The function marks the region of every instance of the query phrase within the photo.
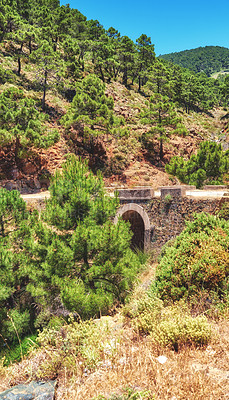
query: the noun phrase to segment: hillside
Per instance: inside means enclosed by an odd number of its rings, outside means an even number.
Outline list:
[[[188,68],[196,73],[203,72],[209,77],[218,72],[229,72],[229,49],[224,47],[216,46],[208,46],[204,47],[201,47],[194,49],[160,55],[159,58],[164,60],[169,61],[180,66],[184,68]]]
[[[106,184],[145,185],[159,186],[169,184],[171,180],[165,170],[165,166],[175,154],[189,158],[191,154],[196,152],[200,142],[213,139],[227,143],[227,118],[220,120],[226,113],[218,107],[228,103],[228,88],[226,83],[217,83],[203,76],[198,76],[169,63],[155,58],[154,48],[149,37],[143,34],[134,42],[126,36],[122,37],[116,29],[111,27],[106,31],[98,21],[89,20],[78,11],[66,6],[60,6],[58,1],[50,2],[27,0],[23,5],[19,2],[12,7],[10,2],[6,0],[1,11],[4,20],[0,48],[0,82],[1,131],[0,140],[0,177],[2,186],[12,189],[17,187],[21,192],[35,191],[46,188],[55,170],[60,168],[67,154],[72,153],[89,160],[90,167],[95,171],[100,169],[104,175]],[[90,101],[94,101],[95,110],[91,112]],[[98,94],[93,93],[92,86],[97,87]],[[85,107],[79,106],[81,101],[86,103]],[[221,131],[225,129],[225,133],[222,140]],[[172,183],[178,181],[172,178]]]
[[[51,380],[56,382],[55,399],[134,400],[211,400],[228,398],[228,301],[229,229],[227,196],[220,200],[221,210],[214,211],[217,215],[203,214],[193,215],[193,197],[187,213],[181,202],[181,218],[190,218],[181,234],[167,242],[156,263],[156,252],[145,253],[133,245],[130,224],[121,218],[114,222],[120,202],[116,196],[108,196],[106,186],[121,187],[151,186],[155,188],[183,183],[200,187],[206,184],[229,184],[229,79],[216,80],[156,57],[151,38],[143,34],[134,42],[111,27],[107,30],[96,20],[89,20],[79,11],[67,5],[61,7],[58,0],[1,0],[0,6],[0,392],[17,384]],[[178,221],[172,210],[178,208],[171,195],[155,200],[162,237],[167,225],[162,221]],[[140,216],[136,227],[156,245],[154,199],[145,206],[151,208],[152,221],[147,228]],[[48,190],[50,194],[38,212],[34,205],[27,206],[20,193],[34,193]],[[227,58],[220,53],[220,70]],[[131,209],[126,216],[131,219],[133,215]]]

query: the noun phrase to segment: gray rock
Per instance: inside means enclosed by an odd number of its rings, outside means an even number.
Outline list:
[[[31,382],[30,384],[26,385],[22,384],[16,386],[1,393],[0,394],[0,400],[53,400],[54,398],[56,381],[51,381],[47,382]]]

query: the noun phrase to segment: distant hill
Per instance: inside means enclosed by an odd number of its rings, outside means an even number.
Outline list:
[[[229,49],[224,47],[216,46],[207,46],[205,47],[201,47],[194,49],[171,53],[170,54],[160,55],[159,58],[172,62],[181,66],[188,69],[192,70],[197,73],[203,71],[205,72],[208,77],[215,73],[222,71],[229,70]]]

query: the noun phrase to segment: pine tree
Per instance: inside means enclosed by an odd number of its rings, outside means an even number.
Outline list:
[[[62,120],[66,128],[74,127],[84,138],[89,145],[89,150],[93,152],[95,143],[97,142],[99,137],[103,137],[112,132],[113,127],[122,122],[113,116],[113,107],[114,105],[113,98],[105,96],[105,85],[99,78],[92,74],[81,80],[83,81],[76,86],[76,94],[73,100],[70,108]]]
[[[110,216],[114,215],[117,205],[117,199],[112,199],[106,196],[103,181],[101,174],[95,175],[91,172],[89,173],[88,167],[86,162],[81,162],[73,157],[70,157],[68,161],[63,166],[63,172],[61,173],[57,171],[50,186],[51,199],[47,203],[45,216],[47,220],[61,229],[75,229],[80,221],[83,221],[87,218],[94,221],[97,224],[103,224]]]
[[[41,77],[41,82],[43,89],[42,105],[42,109],[45,110],[45,105],[46,93],[48,88],[50,84],[51,77],[57,79],[60,77],[63,67],[60,57],[59,53],[53,50],[53,49],[49,42],[44,40],[40,45],[37,50],[33,51],[29,58],[36,63],[36,65],[38,72]]]
[[[14,151],[16,165],[19,162],[20,156],[32,146],[38,147],[48,147],[54,143],[59,139],[59,133],[55,130],[46,131],[40,119],[39,112],[35,106],[35,101],[32,99],[25,96],[22,90],[12,87],[2,92],[0,96],[0,145],[2,146],[11,144]]]
[[[138,89],[139,93],[142,85],[147,81],[150,67],[152,67],[153,63],[155,59],[154,45],[151,42],[151,38],[144,34],[142,34],[136,41],[137,45],[137,49],[138,53],[137,57],[138,71]]]
[[[64,59],[66,70],[66,76],[71,79],[75,79],[79,77],[80,73],[80,69],[81,65],[79,59],[80,47],[79,49],[78,40],[74,39],[68,37],[62,44],[62,48],[64,53]]]
[[[227,106],[229,105],[229,76],[226,76],[223,82],[223,84],[221,84],[220,91],[222,96],[222,100],[224,105]]]
[[[115,226],[110,219],[115,214],[118,203],[116,199],[106,195],[101,175],[94,176],[88,169],[87,163],[81,162],[71,156],[64,165],[62,173],[56,173],[50,187],[51,196],[47,203],[46,210],[44,215],[46,222],[45,226],[40,220],[34,228],[35,236],[35,243],[33,247],[34,257],[30,264],[30,277],[31,281],[28,287],[34,297],[46,307],[58,299],[68,310],[79,313],[83,317],[89,317],[106,311],[116,301],[123,301],[136,276],[137,271],[140,265],[136,255],[129,249],[131,235],[125,222],[120,220]]]
[[[115,43],[113,39],[109,39],[109,37],[105,34],[100,37],[98,41],[93,41],[92,44],[93,61],[94,67],[94,71],[99,75],[103,82],[105,82],[105,76],[109,83],[114,75],[117,64],[117,59]]]
[[[228,151],[224,152],[222,149],[221,145],[214,142],[204,142],[200,144],[200,148],[197,153],[192,155],[189,160],[185,161],[180,157],[173,157],[170,162],[170,163],[166,165],[166,171],[171,174],[178,177],[182,182],[194,185],[198,188],[202,187],[204,183],[205,184],[222,184],[223,180],[224,174],[227,174],[229,170]]]
[[[142,122],[150,125],[151,127],[145,136],[145,140],[150,140],[156,137],[159,142],[159,152],[160,160],[162,160],[164,155],[163,145],[164,141],[168,141],[171,134],[185,134],[187,129],[181,124],[181,120],[178,116],[176,112],[174,104],[170,100],[167,96],[163,96],[159,93],[155,93],[150,99],[148,106],[141,114],[142,118]]]
[[[126,87],[128,82],[128,77],[132,75],[132,71],[134,64],[134,59],[135,61],[134,55],[136,51],[135,45],[132,40],[128,37],[126,36],[122,36],[119,42],[119,46],[118,53],[119,55],[120,69],[123,75],[122,82]]]
[[[22,249],[21,245],[28,229],[29,214],[26,209],[26,205],[20,196],[19,192],[15,191],[10,192],[5,189],[0,188],[0,317],[1,321],[0,326],[0,344],[4,339],[4,344],[14,341],[17,337],[15,331],[9,318],[13,318],[15,325],[20,336],[24,333],[29,330],[30,318],[30,309],[31,303],[25,303],[26,296],[25,291],[25,287],[26,283],[25,276],[22,271],[24,265],[30,262],[24,253],[22,256]],[[28,300],[29,294],[26,299]]]

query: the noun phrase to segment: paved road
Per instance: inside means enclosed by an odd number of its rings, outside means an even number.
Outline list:
[[[225,190],[189,190],[186,191],[186,196],[190,196],[198,198],[206,197],[209,198],[221,198],[224,194],[225,193],[229,191]]]
[[[50,195],[49,191],[45,191],[45,192],[34,193],[30,194],[22,194],[21,196],[25,201],[33,199],[42,200],[46,198],[49,198],[50,196]]]
[[[190,197],[199,198],[220,198],[229,190],[223,189],[225,190],[199,190],[195,189],[197,190],[187,190],[186,192],[186,196]],[[46,192],[41,192],[33,194],[23,194],[22,197],[25,201],[28,201],[33,199],[42,200],[50,197],[50,195],[49,191],[44,191]],[[159,189],[154,192],[155,197],[160,197],[161,194]],[[113,192],[110,192],[111,196],[112,196]]]

